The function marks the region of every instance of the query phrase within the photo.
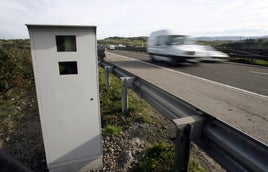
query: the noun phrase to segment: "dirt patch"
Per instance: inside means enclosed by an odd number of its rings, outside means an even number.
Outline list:
[[[11,97],[7,97],[5,100],[1,100],[0,106],[3,107],[8,106],[7,109],[1,112],[2,118],[5,114],[7,116],[0,121],[0,148],[10,154],[16,159],[26,166],[34,171],[38,171],[43,172],[47,171],[45,155],[43,144],[40,122],[38,112],[36,99],[35,90],[31,90],[23,95],[16,97],[14,92]]]

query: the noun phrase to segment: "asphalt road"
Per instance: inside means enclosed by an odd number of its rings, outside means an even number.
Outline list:
[[[126,52],[125,56],[107,52],[107,56],[106,60],[126,70],[163,89],[205,112],[244,132],[262,142],[268,145],[268,97],[266,96],[242,89],[242,87],[245,88],[243,84],[239,84],[241,80],[245,83],[249,76],[256,73],[248,72],[247,76],[241,72],[250,70],[257,72],[254,81],[258,82],[267,76],[264,74],[258,74],[266,72],[265,68],[252,66],[225,63],[221,64],[200,64],[196,66],[182,65],[175,67],[171,67],[165,63],[160,66],[156,64],[148,63],[148,57],[145,53],[141,54]],[[221,81],[228,80],[226,79],[217,78],[222,76],[228,78],[229,74],[231,79],[232,75],[237,75],[238,84],[234,78],[234,83],[239,85],[239,88],[221,83],[216,82],[209,79],[205,79],[198,73],[206,73],[202,71],[211,71],[209,76]],[[195,71],[197,76],[180,71],[181,70],[185,70],[191,72]],[[221,71],[228,73],[227,76],[223,75]],[[235,66],[243,69],[237,70]],[[243,75],[244,79],[238,78]],[[199,68],[202,72],[198,72]],[[138,58],[141,60],[136,60]]]
[[[263,95],[268,96],[268,67],[264,67],[260,66],[243,64],[226,62],[224,63],[201,63],[196,65],[190,64],[178,64],[177,66],[173,66],[167,63],[163,62],[155,62],[153,64],[168,68],[203,78],[210,80],[242,89]],[[145,53],[134,52],[126,51],[115,50],[110,52],[123,55],[133,58],[151,63],[149,56]]]

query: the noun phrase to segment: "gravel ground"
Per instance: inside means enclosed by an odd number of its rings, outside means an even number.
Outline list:
[[[122,131],[119,137],[103,137],[104,149],[104,155],[103,160],[104,164],[103,171],[135,171],[136,166],[139,161],[146,155],[146,149],[148,145],[147,143],[152,143],[156,142],[160,140],[170,140],[175,138],[176,129],[175,125],[167,120],[155,110],[151,108],[151,115],[153,116],[154,122],[150,124],[132,123],[127,130]],[[208,171],[216,171],[221,172],[225,171],[222,167],[211,158],[196,145],[191,143],[191,157],[197,160],[202,166],[202,167]]]
[[[146,149],[148,145],[147,143],[153,143],[164,139],[168,139],[175,136],[173,131],[175,131],[175,126],[166,121],[163,117],[154,115],[154,122],[150,124],[144,123],[131,123],[127,130],[122,131],[118,137],[111,137],[107,136],[103,137],[104,149],[104,155],[103,160],[104,164],[103,171],[134,171],[137,164],[146,154]],[[159,121],[163,121],[160,123],[159,125]]]

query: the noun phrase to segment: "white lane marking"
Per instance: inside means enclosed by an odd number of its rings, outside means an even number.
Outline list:
[[[153,64],[139,60],[129,57],[128,57],[121,55],[107,52],[107,54],[113,55],[120,56],[123,58],[125,58],[133,61],[137,61],[141,63],[145,63],[144,64],[152,66],[157,68],[161,68],[161,69],[175,73],[176,73],[186,76],[190,77],[204,81],[217,85],[232,89],[242,92],[259,97],[261,97],[267,99],[268,99],[268,96],[263,95],[249,91],[235,87],[228,85],[224,84],[214,81],[203,78],[189,74],[178,71],[171,69],[163,67]]]
[[[251,73],[257,74],[264,75],[268,76],[268,73],[264,73],[255,71],[248,71]]]

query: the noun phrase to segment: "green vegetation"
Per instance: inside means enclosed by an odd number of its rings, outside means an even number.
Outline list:
[[[108,124],[108,125],[105,126],[103,130],[103,134],[105,135],[112,136],[119,136],[119,135],[122,130],[122,128],[118,126]]]
[[[152,115],[146,114],[140,114],[137,119],[136,121],[143,123],[152,123],[153,121],[152,117],[150,116]]]
[[[101,68],[99,68],[99,78],[100,96],[100,104],[102,108],[101,109],[101,114],[104,116],[108,116],[111,114],[120,114],[121,112],[121,94],[120,89],[121,87],[118,80],[114,77],[111,74],[111,85],[110,87],[106,87],[105,81],[104,70]]]
[[[108,37],[110,38],[106,38],[102,40],[98,40],[98,45],[104,46],[111,45],[116,45],[121,44],[127,46],[136,46],[141,47],[146,46],[146,43],[147,37],[131,37],[127,38],[123,37]]]
[[[142,120],[150,122],[150,118],[145,108],[149,106],[142,100],[138,98],[132,90],[128,90],[129,94],[128,93],[129,109],[128,115],[122,115],[121,110],[121,85],[119,79],[114,76],[110,73],[110,78],[111,86],[106,88],[104,72],[103,68],[99,68],[99,76],[100,98],[101,109],[102,119],[102,124],[104,127],[108,124],[114,125],[118,126],[123,123],[130,123],[135,121],[137,118],[146,118]],[[143,117],[139,114],[147,114],[147,115],[142,115]]]
[[[205,172],[208,170],[206,170],[202,167],[198,161],[192,158],[191,157],[188,167],[188,171],[191,172]]]
[[[174,171],[175,163],[174,161],[175,157],[175,147],[172,143],[162,140],[156,143],[155,143],[148,148],[146,156],[138,163],[137,171],[149,172],[150,171],[165,171],[169,172]],[[206,172],[206,170],[202,167],[198,161],[193,158],[191,158],[189,163],[188,170],[190,172]]]
[[[143,171],[147,172],[152,171],[174,171],[174,165],[175,153],[175,149],[174,145],[165,141],[159,141],[159,142],[154,144],[150,147],[148,148],[146,156],[138,163],[137,171]]]
[[[28,49],[10,46],[6,47],[0,49],[0,64],[1,68],[0,75],[0,148],[9,153],[28,167],[34,171],[44,171],[47,169],[46,164],[43,144],[39,117],[34,84],[30,50]]]
[[[30,57],[30,52],[29,50],[13,49],[13,48],[9,50],[8,51],[0,48],[0,64],[1,68],[0,75],[0,92],[3,93],[8,90],[12,88],[24,89],[33,83],[33,74]]]
[[[28,49],[29,51],[30,47],[30,43],[29,39],[16,39],[8,40],[0,39],[0,48],[7,49],[5,50],[12,49]]]

